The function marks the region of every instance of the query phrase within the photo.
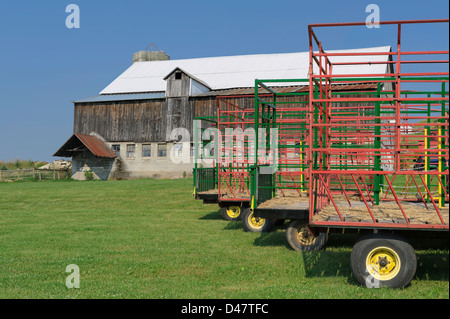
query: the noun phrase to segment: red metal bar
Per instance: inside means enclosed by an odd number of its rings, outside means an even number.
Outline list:
[[[419,193],[421,197],[422,201],[424,204],[426,208],[427,210],[428,208],[428,206],[424,197],[420,189],[420,188],[415,180],[414,175],[411,175],[412,179],[414,182]]]
[[[331,193],[326,184],[321,175],[319,173],[319,179],[321,180],[322,184],[327,192],[329,196],[329,197],[332,202],[341,221],[343,221],[342,215],[341,214],[339,210],[332,197]]]
[[[447,201],[449,201],[449,196],[446,190],[444,184],[443,186],[442,182],[440,178],[438,178],[438,181],[441,187],[441,188],[443,191],[446,197]]]
[[[444,225],[422,224],[413,224],[411,223],[407,224],[385,223],[361,222],[349,222],[327,221],[315,221],[311,219],[309,222],[310,225],[318,226],[339,227],[349,227],[361,229],[367,228],[372,229],[405,229],[416,230],[414,229],[421,230],[448,230],[448,225],[442,224]]]
[[[341,179],[340,178],[338,174],[338,178],[342,191],[343,191],[348,203],[350,207],[352,207],[351,203],[347,195],[347,193],[343,184],[342,183]]]
[[[424,180],[422,175],[419,175],[425,188],[427,191],[428,195],[431,200],[440,219],[442,224],[446,224],[445,223],[439,211],[439,209],[436,204],[432,195]]]
[[[354,182],[358,189],[359,193],[363,200],[373,221],[374,222],[376,222],[376,219],[375,219],[373,214],[363,194],[353,174],[351,176]]]
[[[394,190],[392,185],[387,176],[385,176],[385,178],[388,183],[389,187],[391,190],[392,194],[393,194],[396,201],[404,217],[407,224],[409,224],[409,220],[406,215]]]
[[[383,21],[379,21],[380,26],[381,25],[398,24],[411,24],[434,23],[442,23],[449,22],[449,19],[422,19],[420,20],[401,20]],[[312,33],[312,28],[329,27],[355,26],[365,26],[367,22],[344,22],[342,23],[317,23],[309,24],[308,27],[311,31]],[[318,41],[317,39],[316,37],[316,41]]]
[[[309,156],[310,206],[310,220],[313,225],[379,227],[380,224],[375,222],[372,212],[354,175],[361,175],[367,195],[374,204],[366,178],[375,175],[384,176],[389,186],[386,192],[385,199],[391,192],[407,224],[395,225],[384,223],[380,227],[417,229],[448,229],[448,225],[444,225],[442,217],[431,194],[431,188],[442,188],[448,201],[447,184],[440,177],[438,185],[429,186],[424,182],[422,174],[431,177],[430,184],[437,176],[448,174],[448,168],[444,172],[432,171],[423,172],[412,170],[413,159],[420,157],[432,159],[436,158],[448,160],[449,149],[436,150],[423,144],[425,138],[436,138],[422,132],[423,128],[443,128],[442,138],[448,139],[448,120],[444,123],[445,116],[431,116],[429,112],[440,112],[449,101],[448,92],[438,92],[429,94],[425,97],[410,94],[401,87],[406,83],[448,83],[448,71],[444,72],[403,72],[402,65],[448,64],[449,60],[417,57],[406,61],[405,56],[422,55],[449,55],[449,50],[402,51],[402,26],[406,24],[449,22],[449,19],[386,21],[380,23],[397,25],[397,46],[394,52],[361,52],[327,53],[312,28],[318,27],[364,25],[364,23],[313,24],[308,26],[310,52],[309,89],[310,137],[317,133],[317,145],[309,139],[309,153],[316,152],[320,168],[313,169],[312,156]],[[311,219],[316,212],[313,197],[317,197],[317,208],[319,212],[325,204],[325,192],[332,198],[329,184],[334,173],[350,205],[350,202],[339,175],[350,174],[372,218],[373,223],[315,222]],[[426,225],[414,226],[410,224],[400,201],[420,201],[429,209],[424,196],[414,176],[419,175],[441,220],[441,225]],[[383,92],[382,97],[344,96],[331,96],[332,91],[337,83],[344,85],[367,83],[392,83],[395,89]],[[381,74],[334,74],[332,66],[347,65],[367,65],[365,64],[391,65],[395,67],[391,71]],[[329,57],[345,57],[370,56],[393,57],[393,61],[363,61],[329,63]],[[407,181],[401,191],[407,193],[402,200],[397,195],[394,184],[396,175],[407,175]],[[375,112],[375,106],[381,104],[380,110],[393,111],[392,115],[385,116],[361,115],[365,112]],[[421,199],[407,199],[413,183],[417,189]],[[377,169],[369,169],[378,158],[378,164],[390,166]],[[378,148],[372,147],[376,140],[386,147]],[[315,110],[320,120],[316,123],[312,122]],[[313,85],[317,86],[318,96],[313,95]],[[333,168],[343,166],[347,169],[340,171]],[[410,111],[424,113],[411,115]],[[317,64],[317,74],[312,73]],[[318,48],[317,52],[313,51],[315,44]],[[345,128],[345,133],[340,132],[340,128]],[[380,79],[372,80],[379,75]],[[404,77],[415,77],[405,80]],[[318,181],[317,187],[314,180]]]

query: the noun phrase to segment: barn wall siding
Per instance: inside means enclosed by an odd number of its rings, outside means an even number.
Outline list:
[[[175,97],[185,97],[189,96],[190,88],[190,77],[184,73],[179,71],[173,73],[166,79],[167,83],[166,90],[166,95],[168,98]],[[182,79],[176,79],[176,74],[180,74],[181,78]]]
[[[97,179],[108,180],[113,169],[114,159],[108,158],[100,158],[95,156],[89,152],[84,152],[83,154],[81,153],[76,154],[72,159],[72,178],[78,180],[85,180],[85,172],[90,171],[94,174],[94,178]]]
[[[102,136],[106,141],[133,141],[137,142],[158,141],[164,141],[166,137],[166,132],[167,120],[162,111],[167,109],[167,102],[162,99],[157,101],[134,101],[99,103],[91,103],[75,104],[74,127],[74,132],[78,133],[87,134],[95,132]]]
[[[101,179],[121,179],[149,177],[156,178],[181,178],[185,176],[190,176],[194,165],[191,158],[191,163],[174,163],[169,155],[174,141],[171,137],[172,130],[176,128],[187,128],[193,143],[193,122],[195,118],[200,116],[217,118],[218,103],[224,107],[228,103],[244,108],[254,109],[254,96],[238,96],[231,98],[223,98],[218,102],[215,96],[174,96],[163,99],[149,100],[98,102],[92,103],[75,103],[74,112],[74,133],[89,134],[96,133],[100,135],[110,147],[114,144],[120,144],[121,154],[119,159],[114,160],[114,164],[97,159],[91,159],[87,164],[86,159],[74,158],[76,178],[84,178],[83,168],[86,163]],[[307,96],[279,96],[276,101],[292,102],[297,101],[307,101]],[[157,143],[167,143],[167,157],[158,157]],[[128,143],[136,145],[136,156],[128,159],[125,152]],[[142,155],[142,144],[148,144],[152,144],[151,157],[145,159]],[[279,105],[285,107],[298,107],[299,103],[288,103]],[[210,126],[211,122],[203,121],[202,128]],[[191,149],[188,141],[183,147],[187,150]],[[270,102],[272,97],[263,97],[266,101]],[[180,90],[188,88],[180,86]],[[182,85],[184,80],[178,80]],[[178,87],[172,89],[178,92]]]
[[[193,119],[200,116],[217,116],[217,102],[215,96],[203,97],[184,97],[173,97],[166,100],[122,101],[118,101],[99,103],[75,103],[74,133],[89,134],[96,132],[108,142],[171,142],[170,134],[174,128],[184,128],[188,130],[192,141],[193,133]],[[254,108],[254,97],[248,97],[239,97],[227,99],[231,104],[236,104],[244,108]],[[278,99],[291,101],[299,97],[287,97]],[[205,122],[203,125],[208,126]]]
[[[130,101],[120,102],[121,101],[100,103],[76,103],[74,110],[74,132],[85,134],[97,133],[107,141],[112,142],[166,142],[171,141],[170,134],[173,129],[179,127],[186,128],[192,136],[193,121],[196,116],[216,116],[217,112],[217,105],[214,97],[195,99],[187,97],[178,97],[165,100]]]

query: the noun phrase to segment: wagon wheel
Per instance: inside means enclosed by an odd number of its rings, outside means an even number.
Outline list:
[[[380,234],[376,234],[363,237],[357,241],[352,250],[351,255],[351,265],[352,271],[358,282],[370,288],[388,287],[391,288],[402,288],[408,285],[415,274],[417,266],[417,259],[413,247],[402,238],[394,235]]]
[[[283,226],[285,222],[285,219],[274,219],[273,222],[274,222],[274,226]]]
[[[249,208],[247,208],[243,211],[241,220],[242,220],[243,227],[245,231],[254,232],[268,232],[272,229],[273,225],[273,220],[256,217],[254,216],[253,211]]]
[[[240,219],[242,208],[241,206],[229,206],[225,207],[222,207],[221,209],[221,213],[224,220],[231,221],[235,221]]]
[[[308,222],[303,220],[292,220],[289,224],[286,230],[286,238],[292,249],[299,251],[316,251],[322,249],[325,245],[328,239],[328,233],[320,233],[316,235],[311,232],[308,226]]]

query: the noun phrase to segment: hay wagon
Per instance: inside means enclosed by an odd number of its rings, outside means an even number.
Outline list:
[[[360,50],[340,52],[326,51],[315,32],[318,28],[358,26],[365,27],[365,23],[316,24],[308,26],[310,57],[308,104],[304,121],[295,121],[293,125],[305,122],[305,131],[280,121],[284,115],[278,99],[278,94],[267,86],[267,81],[256,81],[255,98],[255,125],[279,129],[278,155],[293,145],[282,141],[289,131],[299,147],[287,158],[291,160],[288,167],[280,154],[277,170],[269,170],[266,165],[254,165],[251,169],[251,210],[256,218],[290,220],[286,233],[287,241],[294,250],[311,251],[323,248],[330,233],[357,233],[359,237],[351,251],[351,269],[359,282],[370,287],[388,286],[396,288],[408,285],[415,273],[417,263],[414,249],[406,238],[414,236],[423,239],[440,238],[448,242],[449,186],[448,50],[424,50],[402,51],[402,31],[411,25],[427,26],[439,23],[448,24],[448,20],[421,20],[417,21],[387,21],[379,24],[396,29],[396,47],[387,51],[368,51]],[[259,88],[264,88],[270,97],[259,98]],[[377,73],[372,70],[382,67],[383,72]],[[283,168],[292,173],[283,175]]]

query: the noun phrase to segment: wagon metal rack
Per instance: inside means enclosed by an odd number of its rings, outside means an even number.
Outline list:
[[[256,198],[255,191],[268,193],[269,197],[277,191],[284,193],[299,187],[295,192],[304,197],[307,188],[304,181],[306,164],[305,152],[306,144],[302,142],[305,138],[307,129],[308,91],[304,88],[308,80],[294,80],[285,83],[272,79],[265,84],[261,84],[255,98],[256,108],[252,105],[245,105],[239,104],[239,96],[222,97],[218,99],[218,124],[222,138],[219,144],[218,176],[219,206],[231,208],[242,213],[242,222],[246,231],[263,231],[270,230],[273,225],[273,221],[269,219],[257,218],[249,208],[252,199]],[[276,189],[256,189],[252,181],[254,177],[254,168],[263,165],[265,169],[272,167],[277,162],[275,174],[260,174],[259,177],[277,185]],[[275,113],[272,102],[278,105]],[[268,86],[273,85],[277,87],[273,89]]]
[[[384,21],[379,24],[383,27],[389,25],[396,27],[397,35],[395,52],[381,53],[366,52],[340,53],[328,53],[313,30],[318,28],[331,27],[365,26],[365,23],[315,24],[309,26],[310,64],[310,114],[318,114],[314,121],[310,121],[310,128],[317,139],[310,138],[310,155],[313,159],[309,175],[311,182],[309,216],[307,228],[319,242],[323,241],[325,231],[357,231],[364,234],[353,247],[350,260],[353,274],[360,283],[370,287],[384,286],[398,288],[409,284],[415,273],[417,262],[414,249],[405,238],[412,235],[422,238],[439,236],[448,240],[449,167],[448,88],[449,76],[448,67],[448,50],[403,51],[403,30],[407,25],[416,24],[425,28],[427,24],[448,23],[447,20]],[[386,54],[391,58],[386,64],[389,71],[385,74],[334,74],[333,70],[338,64],[332,62],[334,57],[371,55],[373,54]],[[378,84],[377,94],[360,97],[334,96],[332,90],[333,84],[369,82]],[[353,182],[351,188],[357,192],[350,197],[346,187],[340,190],[344,198],[338,198],[331,190],[333,177],[349,176]],[[368,167],[362,168],[354,163],[346,161],[345,169],[341,169],[340,159],[356,152],[364,154]],[[357,136],[364,136],[364,144],[343,142],[341,138],[348,139]],[[447,68],[432,72],[431,66],[447,64]],[[416,164],[421,157],[426,162],[422,170]],[[424,66],[408,72],[403,69],[418,66]],[[319,87],[320,94],[313,96],[314,87]],[[431,139],[437,142],[437,147],[431,148]],[[351,65],[357,63],[349,61],[338,65]],[[302,238],[301,232],[297,232],[296,240]],[[439,55],[445,55],[447,59],[440,59]],[[356,111],[363,103],[367,104],[361,109]],[[367,180],[373,181],[373,185],[368,185]],[[433,169],[430,162],[437,163]],[[345,126],[345,133],[340,131]],[[411,90],[412,86],[419,89]]]
[[[280,83],[302,82],[308,84],[308,79],[286,80],[256,80],[255,88],[255,102],[259,111],[255,115],[255,122],[258,127],[265,127],[276,128],[278,132],[278,149],[277,168],[275,172],[268,171],[264,165],[258,165],[252,168],[252,208],[256,217],[274,219],[293,219],[307,220],[309,215],[309,196],[310,192],[309,173],[311,162],[309,155],[310,151],[310,137],[315,141],[319,138],[318,134],[311,135],[309,105],[309,86],[305,85],[304,89],[290,94],[290,100],[282,99],[281,94],[270,89],[268,85],[273,82]],[[333,94],[355,96],[351,94],[365,95],[376,92],[376,84],[336,85]],[[333,166],[343,170],[351,163],[356,163],[359,168],[371,167],[370,159],[364,153],[357,152],[348,156],[344,156],[337,161],[333,160]],[[362,147],[367,139],[363,134],[344,136],[346,128],[339,128],[339,139],[346,143],[354,143],[358,147]],[[338,194],[342,188],[349,184],[348,177],[333,178],[331,192]],[[258,93],[263,88],[273,94],[269,97],[261,98]],[[319,116],[316,110],[312,116],[312,121]],[[372,185],[374,181],[369,179],[366,185]],[[318,96],[319,90],[315,88],[314,96]],[[355,193],[351,189],[347,189],[347,194]],[[365,107],[358,106],[356,112]]]
[[[448,64],[448,60],[440,60],[429,58],[438,55],[448,55],[448,51],[403,51],[401,47],[402,33],[402,25],[416,23],[429,23],[448,22],[448,20],[425,20],[421,21],[394,21],[381,23],[397,26],[397,52],[382,53],[392,57],[392,61],[386,62],[394,67],[391,72],[377,77],[371,74],[334,75],[332,71],[337,64],[330,62],[335,56],[354,56],[376,54],[371,52],[345,53],[326,53],[313,30],[319,27],[362,25],[353,23],[345,24],[327,24],[309,25],[310,43],[310,72],[317,65],[318,74],[310,74],[310,95],[315,86],[320,87],[320,94],[310,99],[310,112],[318,112],[318,121],[310,121],[310,129],[318,136],[315,141],[310,137],[311,152],[317,161],[309,172],[312,183],[310,201],[310,226],[406,229],[439,230],[448,230],[448,214],[445,221],[443,214],[448,197],[448,88],[448,69],[444,72],[404,72],[402,68],[405,64]],[[331,176],[350,176],[361,202],[367,213],[364,217],[347,217],[340,211],[351,206],[352,202],[347,199],[348,206],[338,204],[331,191]],[[330,84],[347,83],[357,83],[362,81],[369,81],[379,85],[376,94],[360,97],[334,96]],[[358,164],[346,162],[346,167],[342,171],[340,160],[356,151],[365,155],[369,167],[361,169]],[[376,216],[375,206],[381,207],[378,212],[388,203],[392,204],[402,214],[395,218]],[[431,217],[426,220],[408,215],[408,209],[416,211],[422,209],[424,215],[433,212],[437,219]],[[320,212],[330,206],[334,208],[338,218],[319,218]],[[426,159],[426,168],[422,171],[414,170],[414,161],[421,157]],[[350,139],[354,136],[365,136],[364,144],[342,142],[342,138]],[[411,83],[421,87],[435,86],[425,91],[411,91],[403,88]],[[411,198],[400,197],[406,189],[417,197]],[[437,148],[430,148],[429,140],[434,137],[437,141]],[[437,169],[432,170],[429,163],[433,160],[438,163]],[[372,188],[364,182],[372,178],[374,182]],[[408,56],[416,56],[415,60],[407,60]],[[362,103],[369,104],[357,111]],[[419,148],[421,142],[429,145]],[[432,188],[439,194],[437,200]],[[342,193],[347,197],[348,193],[342,188]],[[318,48],[317,52],[313,50],[315,44]],[[357,63],[349,61],[345,65]],[[345,133],[340,132],[345,126]],[[382,92],[380,86],[385,88]],[[384,191],[384,196],[379,195]]]
[[[212,116],[203,116],[194,118],[194,157],[193,180],[193,195],[195,199],[203,200],[203,204],[217,204],[218,199],[217,184],[217,156],[215,151],[215,147],[216,140],[214,140],[214,134],[206,139],[202,138],[203,135],[208,128],[217,128],[217,118]],[[208,160],[212,162],[210,167],[203,167],[202,160]],[[213,147],[208,148],[208,144]]]
[[[362,235],[353,248],[351,256],[352,271],[359,282],[370,287],[405,287],[415,275],[416,259],[414,249],[405,238],[409,236],[448,238],[449,168],[449,121],[448,117],[449,95],[448,50],[402,51],[402,31],[405,25],[417,24],[424,27],[428,24],[444,23],[448,25],[449,19],[380,22],[381,26],[391,25],[397,28],[396,47],[392,52],[327,52],[314,31],[318,28],[357,26],[365,26],[365,23],[347,23],[313,24],[308,27],[310,54],[308,119],[305,178],[307,189],[308,204],[289,211],[285,208],[277,207],[270,212],[264,208],[264,200],[268,201],[275,197],[277,185],[274,178],[263,181],[260,176],[261,164],[253,168],[255,196],[251,203],[255,216],[263,218],[281,216],[292,219],[286,231],[287,240],[294,250],[318,250],[325,246],[329,232],[354,232]],[[386,72],[378,74],[352,73],[335,73],[338,67],[370,64],[386,65]],[[277,127],[277,116],[268,117],[256,113],[254,123]],[[363,85],[374,84],[376,89],[356,92],[336,90],[341,86]],[[257,97],[254,101],[267,107],[266,114],[277,113],[276,100],[258,102]],[[385,61],[368,60],[381,55],[389,57]],[[433,72],[431,66],[448,66]],[[416,66],[423,67],[413,71],[403,71]],[[255,86],[255,96],[259,92],[258,81]]]
[[[306,172],[308,165],[306,156],[308,129],[308,92],[306,79],[290,79],[285,80],[255,80],[255,111],[254,116],[256,139],[253,165],[250,169],[251,183],[251,208],[243,216],[244,229],[254,231],[268,231],[278,221],[284,222],[285,217],[278,214],[272,216],[257,214],[256,209],[260,203],[275,197],[306,198],[307,189]],[[278,86],[285,87],[298,87],[289,91],[274,89]]]
[[[248,100],[248,96],[236,95],[229,96],[221,96],[216,99],[217,105],[217,127],[218,131],[217,152],[217,175],[218,203],[221,208],[222,214],[226,220],[239,220],[243,211],[250,205],[250,181],[249,168],[251,164],[250,154],[251,146],[253,142],[253,135],[248,133],[247,129],[253,129],[254,124],[253,117],[254,110],[253,105],[246,104],[242,101]]]
[[[257,142],[256,149],[260,148],[260,144],[264,144],[263,152],[254,153],[256,166],[252,167],[252,208],[255,212],[255,216],[262,217],[261,210],[256,210],[259,204],[276,197],[292,197],[297,199],[306,198],[309,187],[306,178],[309,165],[307,155],[309,131],[308,98],[308,89],[299,90],[288,93],[279,93],[268,87],[272,84],[283,85],[301,84],[306,86],[308,79],[287,79],[285,80],[255,80],[255,131],[257,131]],[[283,219],[287,216],[276,215],[271,216],[267,214],[263,218]],[[269,156],[272,160],[272,164],[264,164],[263,161],[268,159]],[[275,130],[276,136],[270,136],[270,130]],[[276,137],[276,150],[271,144]],[[261,91],[267,92],[263,97],[259,92]]]

